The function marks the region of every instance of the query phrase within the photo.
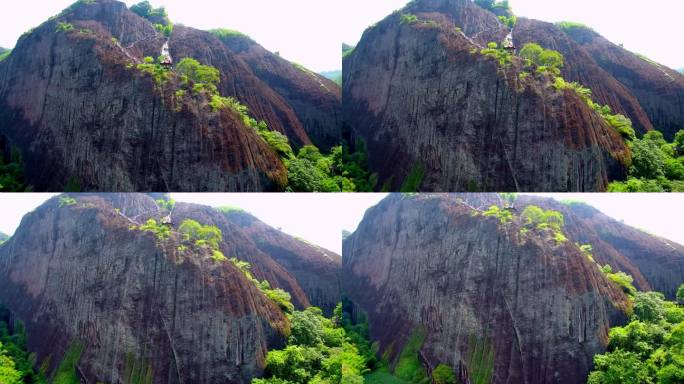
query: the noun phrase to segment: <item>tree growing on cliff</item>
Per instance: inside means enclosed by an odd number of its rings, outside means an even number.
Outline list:
[[[560,68],[562,68],[564,64],[564,58],[562,54],[554,50],[544,49],[540,45],[533,43],[528,43],[523,46],[519,53],[520,57],[530,60],[531,63],[537,65],[539,71],[548,71],[556,75],[560,74]]]

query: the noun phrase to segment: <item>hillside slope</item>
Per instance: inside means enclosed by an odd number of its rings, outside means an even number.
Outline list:
[[[208,191],[266,191],[283,189],[287,181],[287,171],[278,155],[247,123],[242,113],[232,108],[217,108],[211,93],[186,89],[188,84],[172,70],[162,82],[141,70],[144,57],[158,57],[166,42],[174,62],[190,57],[219,69],[218,91],[221,96],[232,97],[249,108],[249,113],[255,120],[267,122],[269,129],[284,133],[295,147],[312,143],[307,130],[315,134],[329,123],[324,113],[299,114],[289,100],[255,75],[248,64],[210,33],[177,25],[168,39],[153,26],[152,22],[128,10],[124,3],[113,0],[97,0],[90,2],[80,2],[20,38],[12,54],[0,63],[0,135],[23,154],[26,181],[37,190],[62,191],[67,183],[76,184],[84,191]],[[320,82],[300,80],[299,93],[319,92]],[[334,95],[325,101],[334,105]]]
[[[469,377],[490,377],[493,383],[583,383],[592,365],[593,355],[605,351],[608,327],[626,320],[630,304],[620,288],[611,282],[581,252],[570,240],[559,244],[548,232],[533,230],[523,233],[518,219],[503,225],[497,217],[486,217],[454,195],[425,195],[413,196],[392,195],[368,211],[356,232],[345,240],[343,251],[343,290],[359,310],[367,313],[372,339],[379,342],[381,353],[395,363],[406,343],[418,333],[426,336],[418,357],[431,370],[441,363],[451,366],[462,381]]]
[[[684,76],[676,71],[642,56],[633,53],[611,42],[591,29],[585,28],[572,28],[566,31],[568,35],[590,53],[597,63],[633,93],[645,110],[654,127],[663,133],[668,140],[672,140],[677,131],[684,129]]]
[[[268,280],[272,287],[282,287],[292,295],[292,301],[299,309],[311,305],[307,295],[290,273],[267,254],[260,251],[245,232],[212,208],[179,203],[169,212],[159,208],[152,197],[144,195],[115,195],[77,195],[74,200],[55,197],[24,218],[15,235],[0,248],[0,299],[26,326],[29,350],[36,353],[38,365],[45,362],[52,372],[70,348],[81,347],[83,351],[77,362],[77,373],[88,382],[128,382],[133,371],[155,383],[201,382],[210,383],[246,383],[262,374],[267,350],[281,347],[289,333],[289,323],[279,305],[267,297],[233,262],[216,260],[210,249],[191,245],[173,228],[168,239],[162,241],[152,233],[130,227],[136,223],[169,215],[176,230],[185,218],[195,218],[202,224],[217,225],[224,235],[218,247],[224,255],[252,263],[252,276],[260,280]],[[310,260],[311,255],[302,255],[302,260]]]
[[[549,77],[534,74],[523,78],[518,75],[525,71],[523,61],[515,58],[504,67],[481,51],[486,41],[501,41],[507,32],[495,15],[466,0],[424,0],[414,2],[368,29],[355,49],[344,58],[343,107],[346,122],[350,127],[352,137],[366,141],[369,154],[369,169],[378,173],[379,185],[393,191],[399,190],[406,180],[420,176],[419,191],[523,190],[528,191],[604,191],[609,180],[623,177],[631,154],[616,131],[573,92],[554,89]]]

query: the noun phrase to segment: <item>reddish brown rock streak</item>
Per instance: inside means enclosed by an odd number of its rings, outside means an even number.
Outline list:
[[[343,292],[362,310],[368,313],[372,338],[380,342],[381,352],[387,351],[395,359],[413,329],[422,325],[427,331],[427,338],[420,355],[431,369],[440,363],[450,364],[457,372],[470,369],[467,362],[475,340],[491,346],[494,352],[493,383],[585,383],[594,354],[605,351],[608,327],[626,320],[627,300],[619,288],[607,279],[570,241],[558,246],[553,239],[532,233],[520,242],[517,224],[502,227],[496,217],[473,216],[472,208],[459,202],[455,195],[425,195],[414,197],[394,195],[368,210],[357,231],[345,241],[343,251]]]

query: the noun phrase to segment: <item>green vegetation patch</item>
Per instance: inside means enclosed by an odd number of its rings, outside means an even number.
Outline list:
[[[487,48],[479,50],[479,53],[487,57],[493,58],[498,62],[499,66],[503,68],[509,66],[513,61],[513,56],[511,52],[499,46],[499,44],[495,42],[489,42]]]
[[[171,237],[171,231],[170,227],[164,224],[158,222],[154,219],[149,219],[147,222],[139,226],[132,226],[128,228],[131,230],[138,230],[146,232],[150,232],[154,234],[160,242],[162,242]]]
[[[65,32],[73,31],[74,30],[74,26],[72,24],[64,22],[59,22],[56,27],[55,31],[58,33]]]
[[[35,370],[36,362],[35,354],[27,352],[26,341],[26,334],[24,324],[19,321],[15,320],[10,328],[10,322],[12,318],[10,311],[0,304],[0,383],[15,384],[46,384],[45,372],[47,368],[46,364],[41,364],[41,370]],[[49,359],[45,361],[49,364]]]
[[[8,50],[1,53],[0,54],[0,62],[4,60],[8,57],[9,57],[12,52],[12,50]]]
[[[684,284],[678,289],[677,302],[669,301],[659,292],[636,292],[634,296],[634,312],[629,323],[621,327],[613,327],[609,332],[608,352],[594,356],[594,370],[589,375],[588,384],[603,384],[679,383],[684,382],[684,306]]]
[[[558,22],[557,21],[556,26],[566,32],[570,32],[574,30],[591,30],[591,28],[582,23],[567,21],[561,21],[563,22]]]
[[[0,156],[0,192],[21,192],[28,191],[29,188],[24,184],[23,165],[23,161],[22,156],[19,150],[12,147],[10,161],[6,165],[2,156]]]
[[[539,45],[534,43],[528,43],[523,46],[519,53],[519,56],[526,60],[526,64],[534,64],[538,73],[550,73],[553,75],[560,75],[560,70],[564,65],[564,57],[560,52],[553,50],[543,48]]]
[[[71,206],[77,204],[77,202],[73,197],[66,195],[60,196],[59,203],[58,207],[61,208],[67,206]]]
[[[400,192],[404,192],[409,193],[414,192],[418,192],[425,176],[425,169],[421,165],[417,163],[412,167],[410,172],[406,177],[400,188]]]
[[[167,11],[164,7],[155,8],[147,1],[143,1],[130,7],[130,10],[135,13],[153,23],[156,24],[168,25],[170,23]]]
[[[471,384],[490,384],[493,375],[494,357],[494,349],[492,344],[486,340],[480,339],[472,335],[469,340],[468,372],[469,372]]]
[[[608,192],[684,192],[684,129],[676,133],[673,143],[667,142],[660,131],[651,131],[647,133],[640,139],[636,139],[631,143],[632,157],[632,163],[628,171],[628,177],[626,181],[620,181],[612,182],[608,187]]]
[[[285,290],[278,288],[272,288],[267,280],[260,281],[253,276],[251,272],[251,264],[233,257],[229,259],[231,263],[247,277],[262,293],[276,304],[286,313],[293,313],[294,309],[294,306],[291,302],[291,295]]]
[[[251,39],[249,36],[241,32],[236,30],[226,29],[213,29],[209,31],[209,32],[220,39],[225,39],[237,37]]]
[[[245,212],[244,209],[238,207],[228,206],[221,206],[223,207],[219,207],[215,208],[217,211],[222,213],[227,214],[234,212]]]
[[[72,342],[59,365],[51,384],[80,384],[80,379],[76,371],[76,368],[84,349],[83,345],[79,342]]]
[[[426,331],[419,327],[414,330],[400,353],[399,359],[394,369],[394,375],[401,379],[414,384],[430,383],[430,380],[425,369],[422,365],[418,357],[421,348],[424,343],[426,336]]]

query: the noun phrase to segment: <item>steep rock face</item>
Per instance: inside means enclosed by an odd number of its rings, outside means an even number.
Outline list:
[[[307,295],[312,305],[321,307],[329,316],[340,300],[341,294],[340,287],[341,257],[331,251],[292,237],[260,221],[250,214],[240,211],[232,211],[227,216],[234,223],[242,228],[262,251],[267,254],[292,273]]]
[[[258,77],[284,98],[292,107],[301,121],[308,135],[315,144],[326,151],[340,143],[342,118],[341,111],[341,88],[334,82],[322,76],[290,62],[268,51],[248,37],[238,35],[234,35],[220,39],[224,43],[242,59]]]
[[[676,290],[684,280],[684,246],[653,235],[619,222],[587,204],[576,202],[560,202],[554,199],[527,195],[519,195],[513,205],[517,213],[521,212],[529,205],[535,205],[545,209],[558,211],[563,214],[565,224],[563,228],[565,234],[572,243],[591,245],[593,258],[600,265],[609,264],[616,271],[622,271],[632,276],[636,288],[643,291],[655,290],[664,293],[670,298],[674,298]],[[492,205],[503,206],[503,199],[496,194],[455,194],[456,198],[461,199],[477,209],[485,210]]]
[[[150,218],[158,220],[168,216],[175,227],[180,226],[185,219],[192,219],[204,225],[215,225],[222,231],[223,241],[220,246],[221,250],[228,258],[234,257],[252,264],[251,272],[258,280],[268,280],[272,287],[281,288],[291,294],[293,304],[300,309],[315,305],[331,312],[340,299],[339,276],[341,264],[340,256],[323,248],[303,242],[274,229],[248,213],[235,211],[223,212],[208,206],[178,202],[170,213],[159,208],[155,201],[166,196],[154,194],[150,195],[134,194],[97,194],[97,196],[108,201],[112,207],[117,208],[128,217],[143,223]]]
[[[171,55],[178,60],[184,57],[191,57],[206,65],[211,65],[219,69],[221,76],[221,82],[219,88],[221,94],[235,97],[250,108],[250,113],[258,120],[264,120],[268,124],[270,129],[278,131],[286,135],[296,147],[311,143],[302,123],[293,109],[284,98],[253,74],[246,63],[241,60],[216,37],[210,33],[186,27],[180,26],[174,31],[169,42]]]
[[[623,177],[630,154],[617,133],[571,91],[558,92],[544,79],[529,77],[522,82],[516,75],[521,70],[519,61],[502,71],[496,61],[479,54],[480,47],[469,37],[455,30],[453,13],[414,13],[422,22],[409,25],[401,22],[401,13],[395,13],[368,30],[353,52],[344,59],[344,115],[353,135],[366,141],[369,154],[369,168],[379,176],[380,184],[396,191],[412,170],[421,169],[426,173],[419,190],[426,191],[484,190],[567,191],[600,191],[605,189],[609,179]],[[484,16],[472,25],[482,25],[488,19]],[[461,2],[452,0],[443,3],[452,5]]]
[[[646,111],[655,128],[663,132],[667,140],[672,140],[676,132],[684,128],[684,76],[676,71],[659,64],[644,59],[609,41],[597,33],[589,29],[575,28],[568,32],[568,35],[590,53],[597,63],[619,81],[634,94]]]
[[[305,292],[299,284],[293,274],[281,265],[269,255],[260,250],[252,240],[250,236],[229,220],[226,215],[210,207],[178,202],[172,213],[171,218],[176,225],[180,225],[184,219],[193,219],[205,225],[215,225],[221,230],[223,235],[222,252],[229,258],[234,257],[249,262],[252,266],[251,272],[258,280],[268,280],[271,286],[284,289],[291,294],[293,304],[300,309],[310,306],[310,302]]]
[[[69,347],[80,344],[84,349],[76,370],[85,382],[128,382],[130,372],[142,368],[142,376],[149,374],[153,383],[246,383],[262,373],[267,347],[282,345],[289,330],[288,322],[276,304],[269,300],[232,263],[215,263],[208,253],[178,250],[175,236],[160,245],[153,234],[130,229],[131,222],[112,208],[105,200],[91,196],[82,196],[75,205],[59,206],[59,198],[54,198],[25,217],[12,239],[0,247],[0,300],[26,323],[29,350],[36,352],[39,363],[49,359],[51,368],[55,368]]]
[[[481,366],[486,368],[487,362],[471,362],[475,350],[492,351],[492,383],[576,383],[584,381],[590,369],[593,355],[606,349],[608,327],[626,319],[623,311],[628,307],[627,300],[618,287],[611,283],[569,242],[560,245],[536,232],[521,236],[515,223],[502,227],[497,218],[473,216],[473,209],[452,195],[424,195],[413,197],[394,195],[368,210],[356,232],[345,240],[343,251],[343,291],[359,308],[368,314],[372,339],[379,341],[381,350],[395,359],[410,334],[422,329],[427,335],[419,356],[430,369],[441,363],[452,365],[462,380]]]
[[[20,38],[12,55],[0,63],[0,142],[19,148],[23,155],[27,182],[37,190],[62,190],[69,180],[77,182],[82,190],[129,191],[269,191],[282,189],[287,179],[287,172],[279,156],[231,110],[213,111],[206,95],[177,96],[178,82],[174,79],[160,87],[148,76],[135,68],[147,56],[157,57],[166,40],[148,21],[129,11],[124,3],[112,0],[98,0],[91,3],[80,3]],[[220,69],[219,91],[224,96],[231,96],[248,106],[252,116],[267,123],[269,128],[286,134],[295,147],[311,143],[302,120],[315,131],[329,123],[322,116],[324,112],[298,117],[294,101],[288,100],[255,75],[247,64],[212,34],[177,25],[169,41],[171,53],[175,60],[191,57]],[[75,29],[59,31],[60,23],[70,23]]]
[[[636,130],[642,133],[655,128],[644,109],[630,89],[597,64],[592,55],[554,24],[523,18],[519,18],[514,31],[514,41],[520,49],[527,43],[536,43],[547,49],[552,49],[563,53],[565,65],[562,69],[562,76],[568,81],[576,81],[592,90],[592,98],[597,102],[603,105],[609,105],[615,113],[623,114],[631,119]]]
[[[669,240],[655,236],[617,221],[587,205],[571,205],[570,209],[585,222],[587,226],[591,228],[601,240],[611,246],[637,267],[640,272],[648,282],[652,289],[662,292],[672,300],[675,296],[676,290],[684,281],[684,246]]]

